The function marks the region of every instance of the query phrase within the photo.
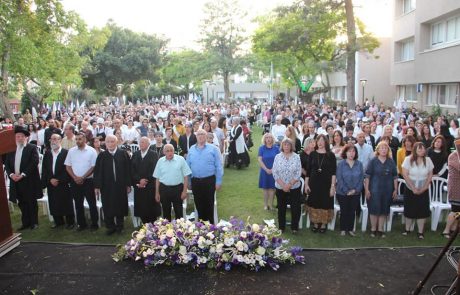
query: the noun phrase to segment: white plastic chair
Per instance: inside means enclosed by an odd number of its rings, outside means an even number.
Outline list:
[[[130,144],[131,152],[133,153],[139,150],[139,145],[137,144]]]
[[[132,188],[130,193],[128,195],[128,204],[130,213],[132,220],[133,227],[136,228],[140,226],[141,226],[142,223],[139,217],[136,217],[134,214],[134,189]]]
[[[340,211],[340,206],[337,201],[335,194],[334,196],[334,213],[333,218],[329,224],[328,225],[328,229],[333,231],[335,228],[335,226],[337,215]]]
[[[361,217],[361,228],[362,232],[365,232],[367,229],[367,225],[369,216],[369,212],[365,198],[363,199],[360,195],[360,200],[361,214],[360,219]]]
[[[52,222],[53,222],[53,219],[50,213],[49,204],[48,196],[46,192],[46,190],[43,194],[43,196],[41,199],[37,199],[37,203],[42,204],[43,209],[43,214],[48,216],[49,221]]]
[[[100,197],[96,197],[96,205],[99,216],[98,223],[99,227],[103,226],[102,225],[103,217],[103,210],[102,203],[100,199]],[[85,211],[87,208],[89,211],[89,205],[86,200],[86,197],[84,200],[84,207]]]
[[[299,225],[298,228],[301,229],[303,228],[303,220],[305,217],[307,215],[305,210],[302,212],[301,213],[299,221]],[[302,199],[304,196],[304,191],[305,185],[304,187],[305,181],[302,177],[298,180],[300,180],[301,186],[301,193]]]
[[[403,213],[404,211],[404,206],[395,205],[391,205],[390,208],[390,212],[388,218],[387,217],[386,231],[391,231],[392,223],[394,214],[397,213]],[[398,186],[397,193],[398,195],[402,195],[404,192],[403,193],[403,188],[406,183],[404,179],[398,179]],[[404,219],[402,219],[402,223],[404,223]]]
[[[447,197],[443,199],[444,188],[447,184],[447,179],[440,177],[433,177],[431,184],[429,188],[430,202],[430,208],[432,212],[431,217],[431,230],[436,232],[441,215],[442,211],[447,211],[451,210],[451,206],[448,202]]]

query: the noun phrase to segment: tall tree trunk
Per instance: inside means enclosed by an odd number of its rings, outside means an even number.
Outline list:
[[[225,100],[229,99],[231,95],[229,87],[229,76],[230,76],[229,72],[224,72],[223,74],[224,86]]]
[[[347,67],[346,71],[347,85],[347,105],[348,109],[354,109],[356,104],[355,101],[355,70],[356,72],[355,63],[356,61],[355,54],[357,50],[356,41],[356,31],[352,0],[345,0],[345,6],[347,22],[347,36],[348,40],[347,51]]]
[[[14,117],[11,109],[9,103],[9,88],[8,90],[9,74],[7,69],[7,65],[9,58],[9,52],[7,48],[3,53],[2,55],[1,66],[1,76],[2,80],[0,94],[0,109],[5,117],[10,118],[14,121]]]

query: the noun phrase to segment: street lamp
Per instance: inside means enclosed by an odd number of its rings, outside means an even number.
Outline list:
[[[210,84],[212,88],[212,97],[211,99],[213,103],[215,100],[215,88],[216,84],[213,80]]]
[[[206,104],[209,99],[209,90],[210,80],[204,80],[203,82],[206,86],[206,100],[201,102],[204,103],[206,102]]]
[[[365,86],[367,82],[367,79],[360,79],[360,81],[362,88],[362,104],[364,107],[365,91]]]

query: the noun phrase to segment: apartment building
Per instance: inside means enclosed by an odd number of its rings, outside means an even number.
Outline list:
[[[460,90],[460,0],[394,0],[393,44],[391,51],[391,83],[396,89],[396,96],[407,99],[408,104],[428,110],[439,104],[444,111],[460,114],[459,94]]]

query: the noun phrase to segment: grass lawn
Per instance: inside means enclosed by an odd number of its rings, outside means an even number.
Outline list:
[[[262,223],[264,219],[277,219],[276,211],[263,211],[263,198],[262,193],[258,186],[259,167],[257,161],[257,153],[261,137],[261,129],[254,126],[253,133],[254,146],[251,152],[251,163],[249,167],[241,170],[233,168],[225,169],[222,189],[218,194],[218,209],[219,219],[227,219],[232,216],[245,220],[249,219],[250,223]],[[437,233],[429,230],[429,221],[425,235],[425,240],[419,241],[414,234],[407,237],[400,235],[403,229],[400,217],[394,217],[392,232],[386,234],[387,238],[382,239],[369,237],[369,232],[364,233],[358,231],[358,237],[343,237],[339,235],[337,222],[335,232],[329,231],[325,234],[314,234],[308,229],[303,229],[295,236],[290,234],[289,230],[283,235],[291,240],[291,244],[301,246],[305,248],[343,248],[366,247],[430,246],[443,246],[448,241],[439,234],[444,227],[444,223],[439,224]],[[43,215],[43,211],[39,210],[40,226],[38,230],[26,230],[22,232],[22,238],[26,241],[43,241],[98,244],[117,244],[126,242],[130,237],[133,230],[131,218],[127,218],[124,233],[120,235],[106,236],[104,227],[95,232],[85,231],[81,232],[71,231],[63,229],[53,230],[47,216]],[[17,205],[12,215],[13,229],[20,227],[20,212]]]

